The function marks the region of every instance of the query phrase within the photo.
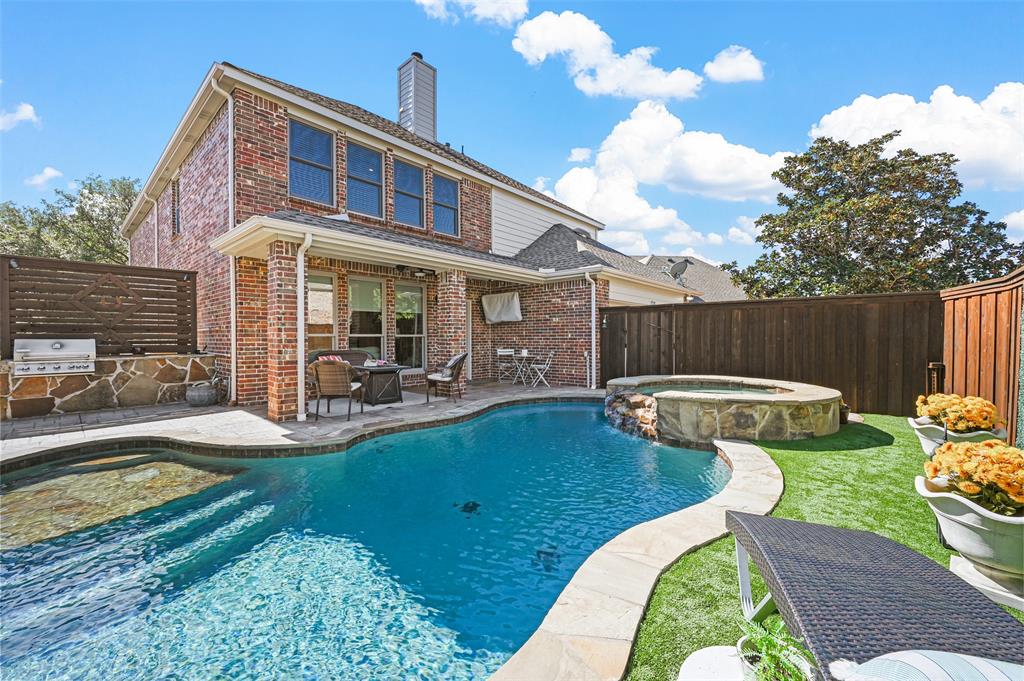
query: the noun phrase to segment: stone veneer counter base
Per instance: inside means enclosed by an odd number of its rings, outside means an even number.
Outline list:
[[[838,431],[842,396],[838,390],[809,384],[785,381],[727,376],[701,375],[651,375],[613,379],[607,383],[607,394],[620,393],[626,395],[642,389],[649,392],[660,384],[670,389],[652,392],[656,405],[656,429],[660,440],[688,446],[705,447],[716,439],[771,440],[796,440],[832,434]],[[712,392],[673,390],[668,387],[679,384],[735,390],[747,387],[759,392]]]

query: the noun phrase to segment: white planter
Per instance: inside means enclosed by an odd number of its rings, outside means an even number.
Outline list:
[[[1001,428],[994,431],[978,431],[967,433],[946,432],[943,426],[934,424],[928,417],[908,418],[908,424],[913,428],[919,439],[923,450],[930,458],[936,448],[946,441],[955,442],[979,442],[994,439],[1006,440],[1008,436],[1007,431]]]
[[[976,568],[978,572],[1003,586],[1006,590],[1019,596],[1024,594],[1024,516],[1007,517],[992,512],[959,495],[944,491],[946,486],[918,475],[915,480],[916,491],[926,500],[937,519],[944,539],[948,545],[958,552]]]
[[[756,652],[749,643],[747,636],[742,636],[736,644],[736,649],[742,669],[743,681],[757,681],[754,665],[747,661],[744,653]],[[803,672],[804,677],[809,681],[813,680],[813,671],[810,664],[802,658],[797,661],[797,665]]]

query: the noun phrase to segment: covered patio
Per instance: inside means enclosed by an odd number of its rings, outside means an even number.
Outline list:
[[[597,351],[597,308],[607,302],[608,282],[597,277],[599,266],[559,271],[531,267],[513,258],[475,251],[460,246],[362,227],[340,219],[316,218],[293,212],[284,217],[256,217],[212,242],[213,247],[232,257],[231,398],[236,405],[251,407],[266,403],[268,420],[305,420],[311,397],[306,378],[309,355],[315,351],[360,349],[374,358],[405,366],[400,375],[404,390],[424,386],[425,376],[464,351],[469,354],[460,382],[461,389],[498,378],[496,352],[499,347],[525,351],[542,361],[554,352],[546,378],[551,385],[592,386],[596,381]],[[486,294],[517,292],[522,317],[518,320],[494,325],[485,320],[481,299]]]

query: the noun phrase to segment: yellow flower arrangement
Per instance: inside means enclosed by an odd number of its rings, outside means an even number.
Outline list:
[[[926,474],[931,478],[945,476],[948,480],[952,491],[965,497],[994,512],[1010,516],[1024,513],[1024,452],[997,439],[980,442],[947,442],[936,449],[933,458],[924,464]]]
[[[935,393],[927,396],[920,395],[916,403],[918,416],[926,416],[938,425],[945,425],[951,432],[962,433],[995,429],[1002,422],[993,403],[980,397],[962,397],[956,394]]]

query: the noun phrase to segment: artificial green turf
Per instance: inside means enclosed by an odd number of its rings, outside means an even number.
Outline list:
[[[922,473],[925,457],[913,432],[902,417],[866,415],[864,424],[849,424],[832,436],[792,442],[758,442],[775,461],[785,476],[785,492],[772,515],[836,526],[868,530],[889,537],[946,566],[951,554],[937,542],[934,516],[925,502],[917,495],[913,485],[914,476]],[[681,663],[691,652],[710,645],[732,645],[739,639],[741,615],[733,539],[729,536],[683,557],[660,578],[640,628],[631,661],[629,681],[675,681]],[[756,597],[765,591],[753,569]],[[1024,614],[1011,612],[1024,622]]]

